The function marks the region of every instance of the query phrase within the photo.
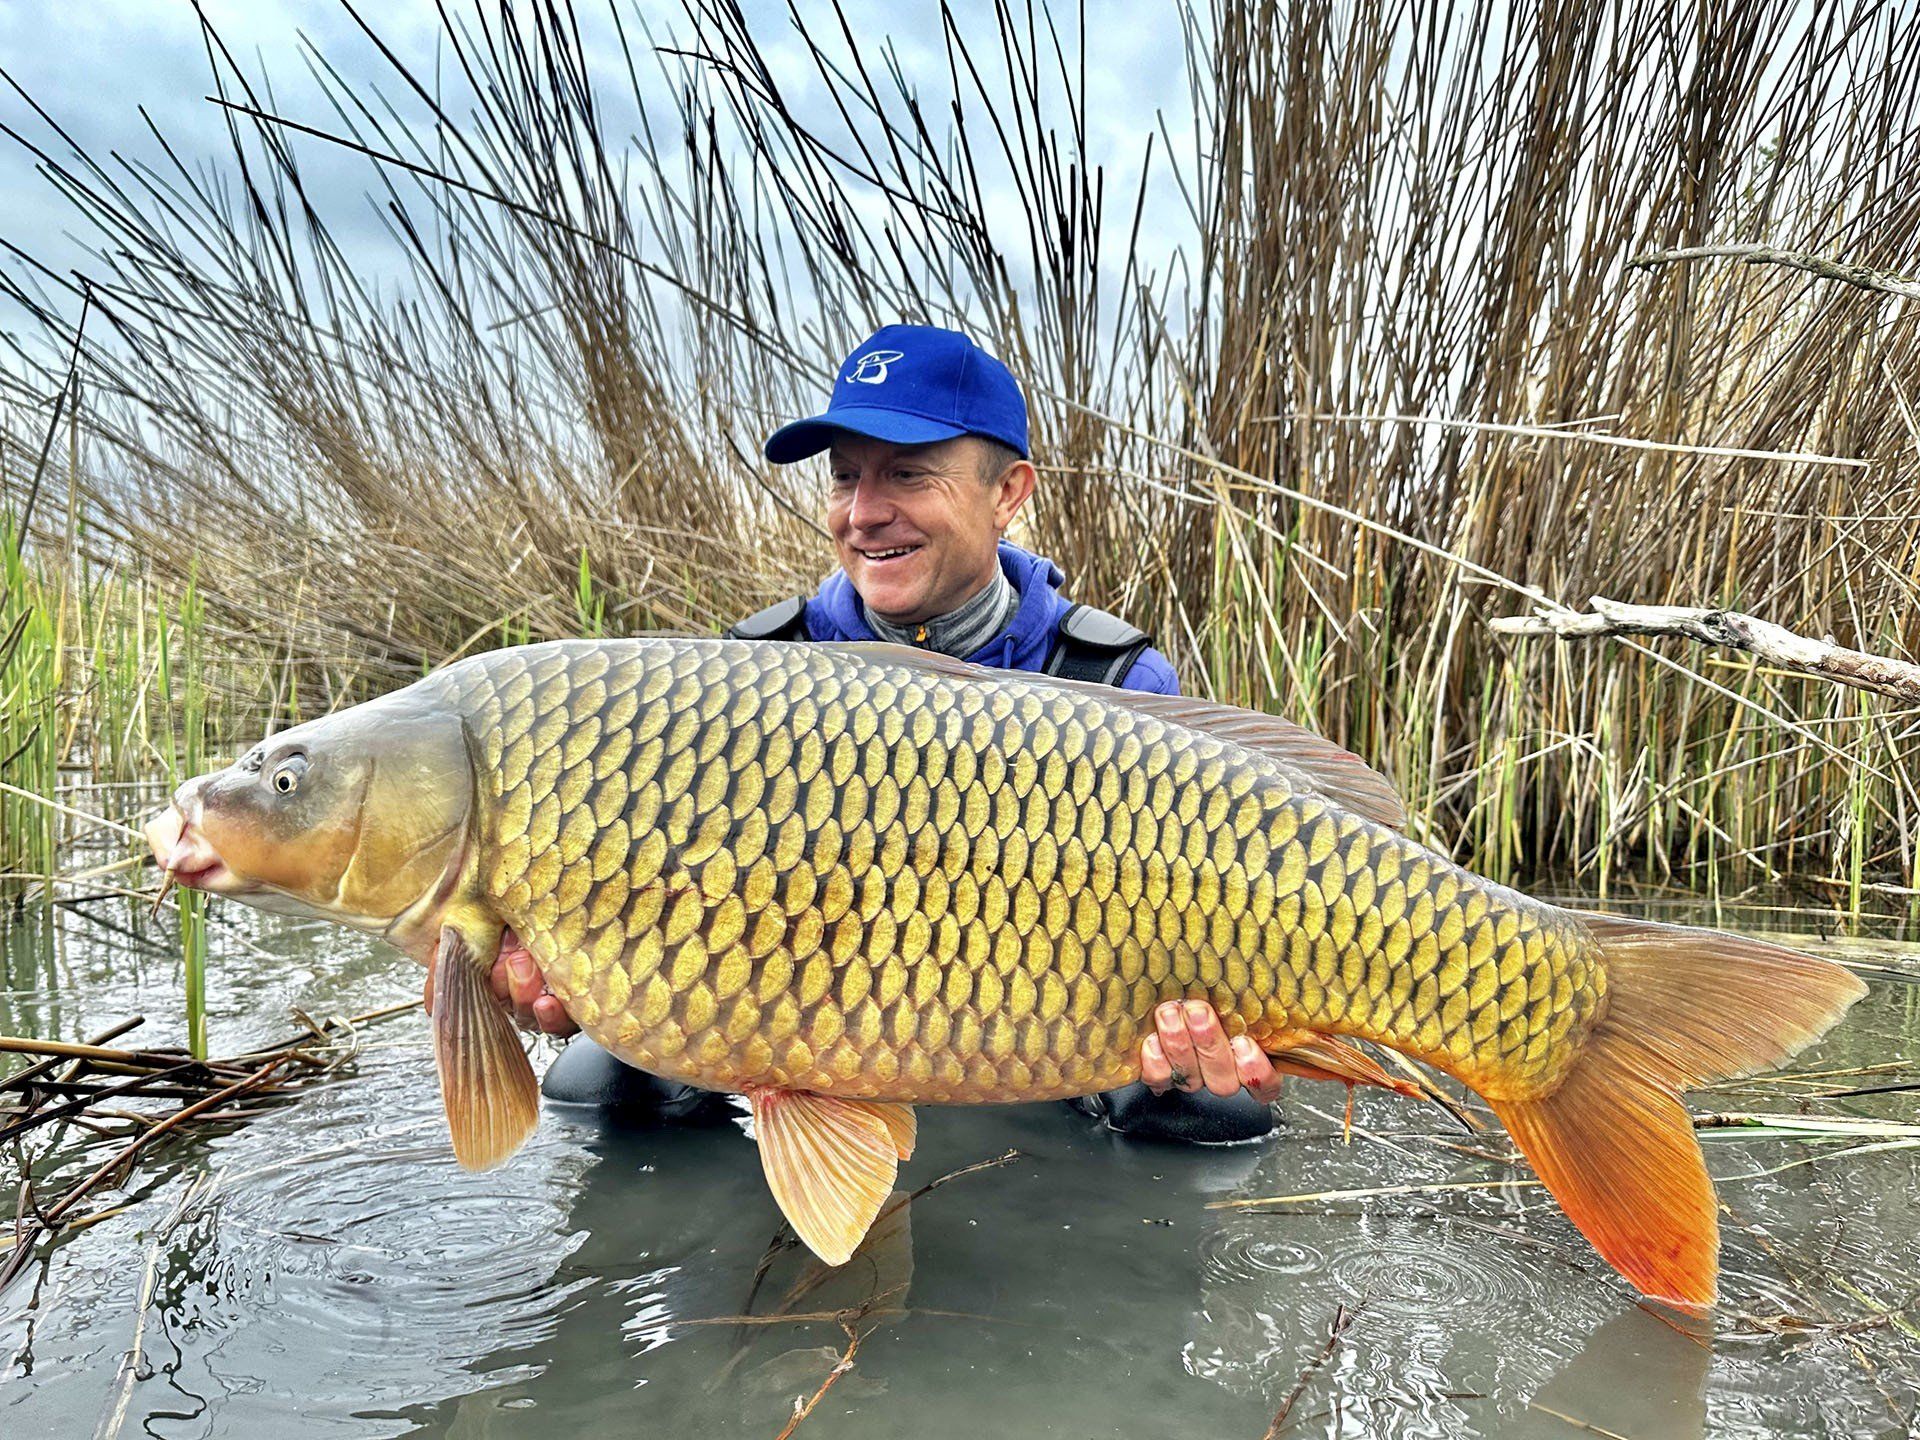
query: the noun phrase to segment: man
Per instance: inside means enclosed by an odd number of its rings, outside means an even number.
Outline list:
[[[899,324],[881,329],[847,359],[825,413],[784,426],[767,441],[764,453],[775,464],[791,464],[827,451],[832,482],[826,520],[841,564],[813,596],[784,601],[737,624],[727,634],[756,641],[894,641],[986,665],[1084,679],[1155,693],[1178,692],[1173,668],[1140,631],[1106,613],[1073,603],[1060,593],[1061,571],[1002,538],[1035,489],[1025,401],[1009,369],[960,333]],[[1265,1055],[1245,1036],[1229,1042],[1210,1004],[1169,1002],[1156,1009],[1155,1032],[1142,1043],[1142,1083],[1079,1104],[1126,1134],[1209,1141],[1246,1139],[1270,1130],[1279,1081]],[[722,1114],[720,1097],[628,1068],[583,1037],[573,1041],[549,1070],[542,1092],[555,1102],[592,1104],[655,1120],[688,1120]],[[494,989],[530,1023],[559,1036],[575,1029],[523,950],[504,954],[493,975]]]

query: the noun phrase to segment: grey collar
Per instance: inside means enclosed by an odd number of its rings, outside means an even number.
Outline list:
[[[915,624],[897,625],[877,615],[861,600],[861,616],[878,639],[909,645],[962,659],[984,646],[1004,629],[1018,608],[1019,596],[1003,571],[996,565],[993,578],[987,586],[952,612]]]

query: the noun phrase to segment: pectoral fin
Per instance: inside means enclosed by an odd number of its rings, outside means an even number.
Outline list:
[[[915,1120],[910,1107],[758,1087],[748,1092],[764,1171],[776,1203],[803,1242],[828,1265],[844,1264],[863,1240],[894,1184],[898,1160],[910,1157],[915,1138]]]
[[[487,977],[494,955],[479,956],[455,927],[443,927],[435,962],[432,1022],[434,1051],[454,1153],[460,1164],[468,1170],[484,1170],[500,1164],[517,1151],[537,1124],[539,1096],[531,1066],[510,1019],[490,990]]]

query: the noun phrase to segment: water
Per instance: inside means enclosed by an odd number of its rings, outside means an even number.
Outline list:
[[[906,1189],[1017,1148],[1013,1162],[953,1179],[902,1208],[845,1270],[827,1273],[794,1248],[767,1255],[779,1225],[751,1144],[736,1126],[626,1132],[550,1110],[529,1147],[503,1170],[471,1177],[454,1166],[444,1134],[422,1016],[384,1021],[350,1071],[264,1119],[177,1147],[136,1177],[132,1210],[72,1237],[0,1296],[0,1435],[90,1436],[110,1407],[153,1234],[193,1176],[221,1171],[220,1189],[202,1211],[163,1237],[123,1436],[777,1436],[840,1363],[853,1323],[859,1349],[794,1433],[800,1437],[1215,1435],[1257,1440],[1293,1396],[1283,1433],[1308,1437],[1872,1436],[1912,1434],[1920,1360],[1918,1148],[1841,1155],[1834,1144],[1709,1136],[1709,1166],[1722,1181],[1725,1301],[1712,1326],[1679,1326],[1642,1309],[1537,1189],[1518,1186],[1320,1199],[1266,1213],[1205,1208],[1221,1199],[1501,1179],[1507,1168],[1436,1143],[1464,1139],[1440,1117],[1387,1095],[1360,1095],[1353,1143],[1342,1143],[1337,1087],[1292,1084],[1281,1133],[1265,1143],[1214,1150],[1130,1143],[1057,1105],[921,1112],[920,1148],[901,1174]],[[132,1012],[148,1015],[147,1043],[179,1038],[179,967],[164,924],[147,930],[120,901],[20,915],[4,931],[0,1032],[78,1038]],[[345,1016],[418,994],[418,970],[363,940],[222,905],[213,912],[210,1027],[216,1054],[286,1034],[288,1006]],[[1847,1025],[1796,1068],[1848,1068],[1914,1057],[1920,951],[1859,931],[1805,947],[1882,967]],[[1697,1110],[1794,1111],[1809,1085],[1741,1085],[1696,1098]],[[1811,1113],[1916,1119],[1911,1094],[1806,1102]],[[1721,915],[1734,929],[1811,931],[1813,915]],[[1842,1086],[1916,1078],[1905,1072],[1818,1083]]]

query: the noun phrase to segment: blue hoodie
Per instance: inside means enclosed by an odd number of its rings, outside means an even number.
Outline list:
[[[1006,629],[965,659],[978,664],[1006,669],[1042,671],[1053,649],[1061,619],[1074,604],[1058,590],[1066,577],[1052,562],[1003,541],[998,546],[999,565],[1019,596],[1018,608]],[[806,604],[804,618],[810,641],[872,641],[877,638],[865,622],[857,593],[843,570],[835,570]],[[1178,694],[1178,680],[1169,661],[1154,648],[1143,649],[1120,683],[1122,688],[1153,693]]]

